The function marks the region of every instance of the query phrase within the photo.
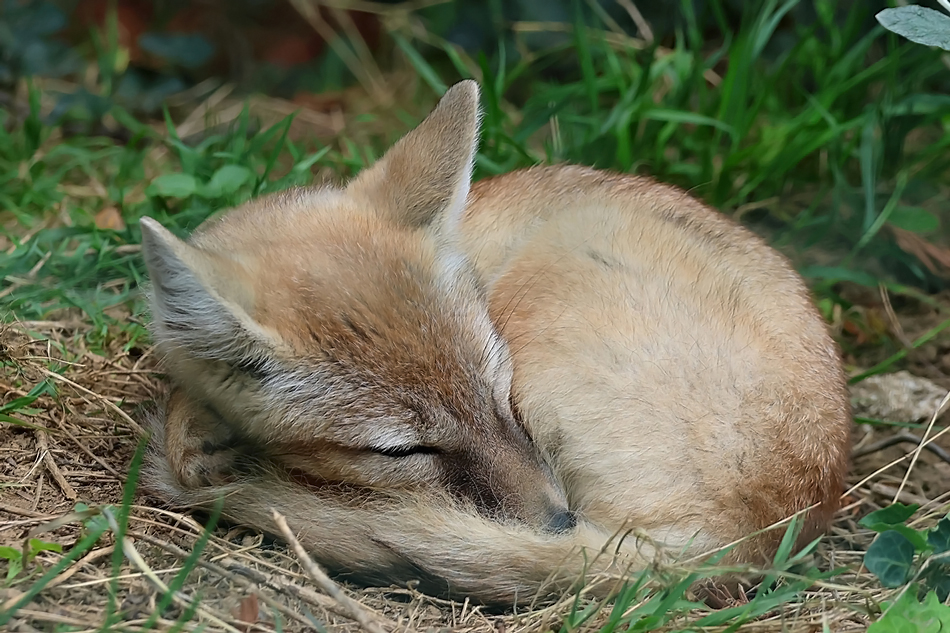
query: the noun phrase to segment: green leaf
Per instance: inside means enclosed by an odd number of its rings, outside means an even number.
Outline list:
[[[878,284],[878,279],[872,275],[865,272],[847,269],[843,267],[831,266],[822,266],[816,265],[803,267],[799,272],[803,277],[822,280],[848,281],[868,287],[875,288]]]
[[[950,104],[950,95],[935,94],[927,93],[917,93],[909,95],[895,104],[890,106],[884,106],[883,110],[886,115],[891,116],[922,115],[945,112]]]
[[[29,589],[6,604],[7,608],[5,611],[0,611],[0,630],[11,619],[22,606],[28,603],[49,584],[49,582],[75,561],[90,550],[109,526],[106,524],[97,526],[97,528],[84,536],[82,540],[77,544],[58,562],[49,569],[45,574],[35,581]]]
[[[876,526],[884,529],[875,529],[875,531],[882,532],[890,529],[900,533],[911,542],[917,552],[921,552],[930,549],[927,540],[927,530],[915,530],[905,525],[895,525],[890,527],[884,526]]]
[[[5,413],[15,411],[26,407],[37,399],[37,396],[26,395],[12,400],[10,402],[0,406],[0,413]]]
[[[5,579],[6,583],[10,583],[20,572],[23,568],[22,552],[14,548],[6,546],[0,546],[0,558],[8,559],[8,569]]]
[[[913,545],[902,533],[892,530],[881,533],[868,549],[865,555],[864,562],[867,568],[878,577],[882,585],[888,588],[895,588],[904,584],[910,576],[915,550]]]
[[[942,554],[950,550],[950,515],[940,520],[936,527],[929,532],[927,537],[927,541],[931,548],[933,548],[935,554]]]
[[[717,119],[691,112],[687,112],[669,109],[663,109],[658,108],[645,111],[641,115],[642,118],[669,122],[690,124],[698,126],[707,126],[717,128],[735,138],[738,137],[735,128]]]
[[[164,174],[157,177],[150,183],[146,189],[146,195],[174,198],[186,198],[194,194],[198,187],[197,182],[193,176],[181,173]]]
[[[10,561],[19,561],[22,557],[22,552],[14,548],[6,546],[0,546],[0,558],[6,559]]]
[[[16,398],[5,404],[0,407],[0,413],[8,413],[15,412],[24,408],[31,404],[41,396],[51,392],[51,384],[47,378],[33,387],[27,395]]]
[[[940,228],[940,220],[936,215],[922,208],[910,207],[897,207],[891,214],[886,222],[892,226],[916,233],[931,233]]]
[[[929,589],[935,592],[940,602],[946,602],[948,596],[950,596],[950,566],[943,564],[936,564],[931,561],[923,577],[923,584]]]
[[[929,592],[923,602],[918,602],[915,591],[908,590],[899,598],[897,602],[891,605],[880,619],[868,628],[868,633],[934,633],[950,630],[950,607],[941,604],[934,592]]]
[[[202,197],[209,198],[219,197],[233,194],[246,184],[254,179],[254,175],[252,171],[245,167],[237,165],[225,165],[217,170],[213,175],[209,182],[205,186],[201,187],[199,192]]]
[[[885,9],[876,15],[878,22],[887,29],[916,43],[941,48],[950,52],[950,17],[943,13],[929,8],[912,5],[902,7]]]
[[[62,547],[60,544],[47,542],[32,537],[29,541],[29,558],[31,559],[36,556],[39,552],[46,551],[62,552]]]
[[[22,427],[45,432],[49,430],[44,427],[27,422],[19,418],[2,413],[0,413],[0,421]]]
[[[398,34],[394,33],[391,36],[396,43],[406,56],[410,63],[419,75],[437,94],[441,95],[446,92],[447,87],[441,79],[439,74],[411,44]]]
[[[866,528],[873,529],[875,525],[885,525],[890,526],[904,524],[920,508],[919,504],[913,504],[907,505],[900,503],[894,503],[894,504],[877,511],[869,513],[859,521],[859,525]],[[883,530],[874,530],[877,531],[885,531]]]
[[[320,160],[329,152],[331,148],[330,146],[326,146],[309,157],[294,165],[292,169],[293,172],[302,173],[310,170],[311,166]]]
[[[802,524],[800,516],[794,516],[786,529],[779,547],[773,559],[773,565],[777,568],[781,568],[788,559],[793,550],[798,537],[801,532]]]

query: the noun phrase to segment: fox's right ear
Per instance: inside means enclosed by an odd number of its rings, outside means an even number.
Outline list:
[[[143,255],[151,282],[150,302],[152,314],[152,331],[157,343],[170,347],[184,348],[194,357],[241,362],[260,360],[276,343],[276,335],[265,331],[252,317],[254,304],[253,287],[239,262],[229,261],[185,243],[153,219],[144,217],[140,221]]]
[[[449,88],[436,107],[422,123],[397,142],[379,161],[361,173],[348,187],[348,191],[366,196],[379,210],[400,224],[416,228],[426,227],[443,216],[457,216],[464,208],[469,190],[479,128],[479,90],[475,81],[465,80]]]

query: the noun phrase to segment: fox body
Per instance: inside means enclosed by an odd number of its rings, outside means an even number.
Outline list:
[[[509,604],[574,581],[612,536],[630,529],[642,537],[615,544],[612,565],[644,566],[659,548],[691,557],[741,541],[729,554],[736,562],[761,563],[773,555],[783,531],[757,532],[808,507],[802,539],[823,532],[837,507],[848,456],[850,413],[839,355],[802,282],[783,257],[745,229],[675,188],[644,178],[574,166],[534,167],[468,185],[477,136],[478,90],[472,81],[452,87],[431,115],[345,188],[298,189],[255,200],[206,223],[185,243],[151,220],[143,220],[143,248],[152,283],[153,331],[174,387],[165,411],[157,417],[145,481],[154,490],[180,505],[207,506],[223,495],[226,516],[272,532],[271,507],[286,515],[304,543],[326,566],[365,582],[423,581],[426,590]]]

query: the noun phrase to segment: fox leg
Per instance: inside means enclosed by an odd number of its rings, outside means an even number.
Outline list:
[[[163,410],[151,416],[152,452],[160,451],[171,476],[185,489],[229,482],[239,467],[239,459],[245,451],[244,441],[215,412],[194,402],[180,388],[173,388]]]

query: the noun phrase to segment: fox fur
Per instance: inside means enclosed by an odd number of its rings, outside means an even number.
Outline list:
[[[733,562],[762,564],[774,555],[783,531],[759,531],[807,508],[801,541],[824,532],[838,506],[849,453],[850,411],[839,354],[802,281],[783,257],[746,229],[678,189],[646,178],[572,166],[534,167],[470,184],[479,118],[477,85],[468,80],[451,88],[428,118],[344,188],[303,188],[263,197],[208,221],[184,242],[149,218],[142,221],[144,255],[151,279],[152,330],[173,387],[165,410],[157,415],[144,480],[152,491],[181,506],[210,507],[219,496],[230,519],[273,533],[271,508],[285,515],[305,546],[328,568],[365,583],[421,581],[424,590],[507,605],[570,587],[583,572],[645,567],[663,550],[693,557],[742,540],[728,555]]]

